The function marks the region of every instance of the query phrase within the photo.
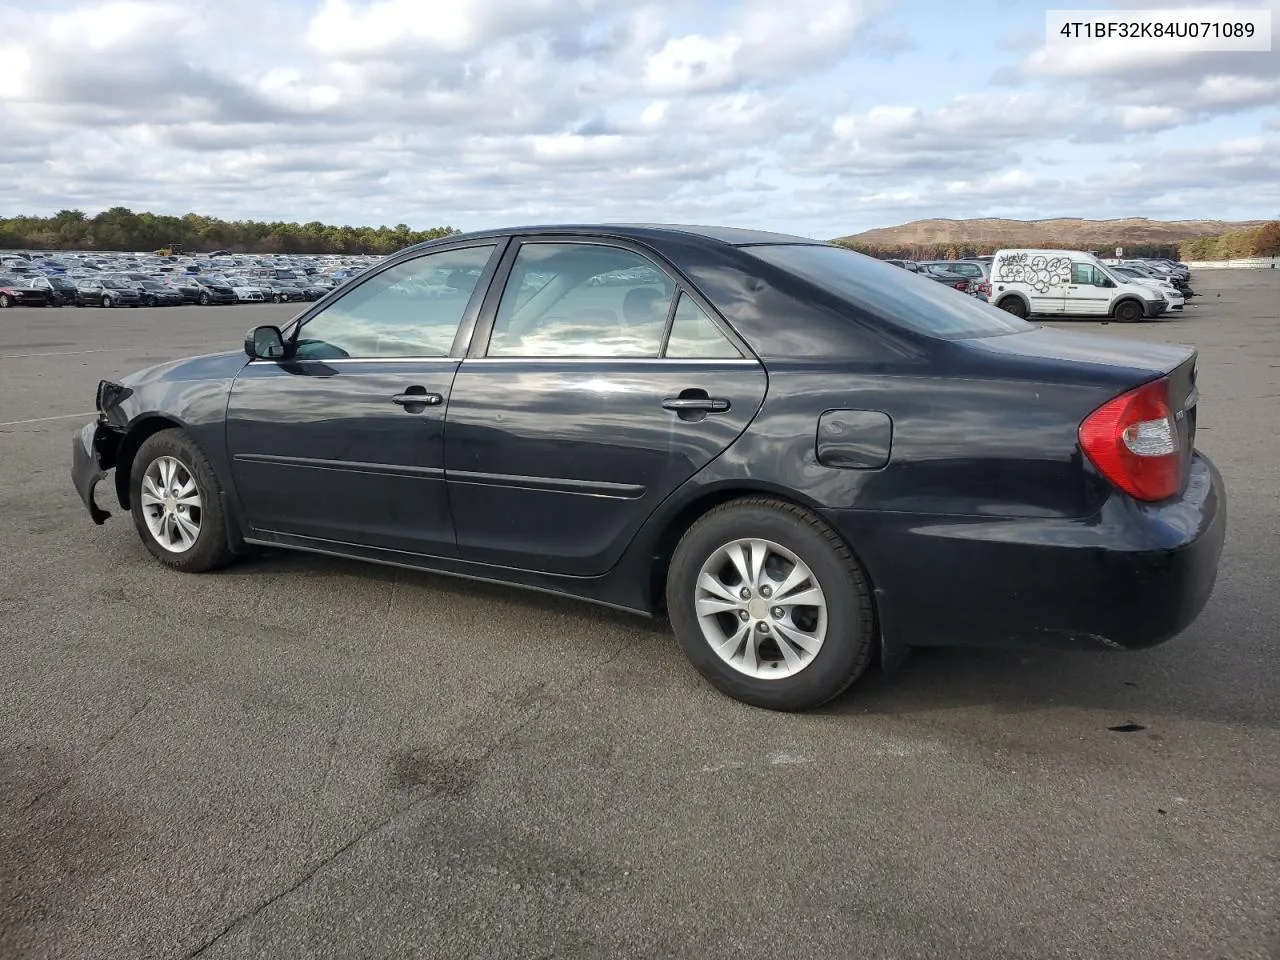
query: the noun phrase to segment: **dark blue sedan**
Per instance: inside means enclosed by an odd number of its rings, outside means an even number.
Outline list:
[[[795,237],[733,229],[656,226],[559,226],[456,235],[405,250],[309,306],[284,328],[254,328],[240,350],[168,363],[98,387],[99,418],[74,439],[73,481],[97,523],[109,515],[94,502],[94,486],[114,468],[114,496],[156,559],[180,571],[211,571],[257,545],[298,549],[524,586],[669,618],[682,650],[709,681],[735,698],[770,709],[809,709],[843,692],[875,658],[892,664],[911,646],[1048,644],[1105,648],[1147,647],[1175,636],[1195,619],[1212,592],[1227,521],[1223,481],[1196,448],[1196,351],[1039,328],[930,280],[835,246]]]

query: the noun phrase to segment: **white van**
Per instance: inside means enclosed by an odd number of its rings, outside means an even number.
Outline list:
[[[1081,251],[1013,249],[997,251],[992,264],[990,303],[1022,318],[1032,315],[1063,316],[1107,316],[1121,322],[1133,322],[1158,316],[1168,308],[1168,303],[1159,290],[1115,276],[1094,254]]]

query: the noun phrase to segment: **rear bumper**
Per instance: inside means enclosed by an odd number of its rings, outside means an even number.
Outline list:
[[[111,514],[97,506],[94,497],[95,488],[108,471],[114,468],[120,435],[99,420],[84,426],[72,439],[72,468],[71,472],[73,484],[95,523],[101,525]]]
[[[825,516],[847,537],[864,562],[875,588],[886,645],[1053,646],[1132,649],[1156,645],[1181,633],[1197,618],[1212,593],[1226,533],[1227,503],[1221,476],[1207,457],[1195,455],[1187,488],[1179,499],[1160,505],[1145,505],[1116,494],[1092,517],[1075,520],[1051,518],[947,518],[830,510]]]

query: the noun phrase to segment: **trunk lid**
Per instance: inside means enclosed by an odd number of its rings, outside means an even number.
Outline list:
[[[1180,490],[1186,489],[1196,437],[1198,350],[1186,345],[1153,343],[1104,335],[1078,333],[1039,327],[1027,332],[953,342],[967,350],[972,371],[984,377],[1033,380],[1081,386],[1081,422],[1105,401],[1161,377],[1169,382],[1168,400],[1178,434],[1181,460]]]

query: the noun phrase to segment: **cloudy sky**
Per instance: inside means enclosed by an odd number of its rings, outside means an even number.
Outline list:
[[[1280,216],[1280,41],[1270,53],[1151,54],[1045,49],[1045,7],[1105,7],[1089,0],[1040,4],[1015,0],[277,0],[0,0],[0,214],[49,213],[68,206],[95,212],[110,206],[244,218],[471,228],[546,221],[655,220],[757,226],[824,238],[931,216],[1247,218]],[[1280,0],[1255,0],[1236,7],[1269,8],[1280,31]],[[1124,6],[1174,7],[1168,0]]]

